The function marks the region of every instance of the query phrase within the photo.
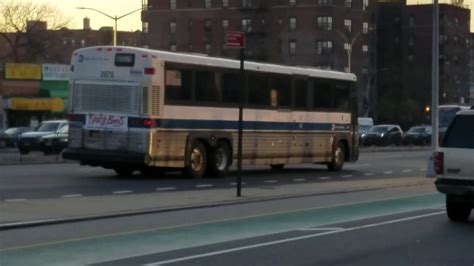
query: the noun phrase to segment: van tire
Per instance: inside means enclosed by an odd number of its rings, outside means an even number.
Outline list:
[[[446,195],[446,205],[447,215],[450,220],[456,222],[465,222],[469,219],[471,212],[471,206],[465,203],[454,200],[456,199],[452,196],[448,195],[447,197]]]

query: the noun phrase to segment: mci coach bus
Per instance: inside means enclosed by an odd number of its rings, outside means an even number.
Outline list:
[[[188,177],[199,178],[206,174],[213,176],[224,176],[229,173],[229,168],[237,159],[238,104],[241,91],[240,61],[196,55],[126,47],[90,47],[75,51],[72,57],[70,88],[71,93],[69,147],[63,154],[64,158],[79,161],[82,165],[97,166],[115,170],[118,175],[129,175],[136,171],[152,173],[164,168],[183,169]],[[278,170],[289,164],[311,163],[326,164],[329,170],[336,171],[342,169],[344,162],[358,160],[357,111],[356,77],[352,74],[301,67],[296,67],[250,62],[245,62],[245,68],[243,165],[268,165]]]

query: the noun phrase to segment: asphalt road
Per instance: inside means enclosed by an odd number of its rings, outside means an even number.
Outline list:
[[[222,179],[208,178],[196,180],[187,179],[177,172],[171,172],[155,177],[146,177],[138,174],[128,177],[116,177],[113,171],[97,168],[86,167],[75,164],[46,164],[44,165],[6,165],[0,166],[0,200],[10,202],[49,198],[65,198],[110,195],[122,195],[136,193],[169,193],[175,191],[214,189],[219,188],[226,188],[235,186],[235,179],[231,177]],[[260,187],[309,182],[324,182],[380,178],[399,178],[425,175],[429,151],[413,151],[411,152],[390,152],[362,153],[360,160],[356,163],[346,164],[345,169],[337,173],[327,171],[325,166],[317,165],[291,165],[281,171],[273,171],[266,167],[246,167],[244,173],[244,187]]]
[[[293,199],[287,199],[241,205],[185,210],[168,213],[151,214],[75,223],[0,231],[0,260],[3,265],[82,265],[86,264],[107,265],[407,265],[472,265],[474,261],[473,245],[474,220],[465,224],[449,223],[444,210],[444,196],[434,192],[432,187],[423,186],[348,193],[343,195],[324,195]]]

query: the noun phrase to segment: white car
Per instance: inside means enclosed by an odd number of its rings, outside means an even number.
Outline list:
[[[438,190],[442,193],[446,194],[446,205],[448,217],[453,221],[462,222],[468,220],[472,209],[474,206],[474,108],[467,111],[462,111],[458,113],[447,130],[439,149],[435,155],[434,163],[436,172],[438,177],[435,183]]]

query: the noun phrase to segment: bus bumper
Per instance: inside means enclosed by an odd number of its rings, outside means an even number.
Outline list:
[[[75,148],[67,148],[62,155],[64,159],[69,160],[80,161],[82,165],[99,166],[107,167],[108,165],[119,164],[138,165],[143,166],[145,163],[146,154],[144,153],[131,152],[121,151],[111,151],[95,150]]]

